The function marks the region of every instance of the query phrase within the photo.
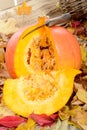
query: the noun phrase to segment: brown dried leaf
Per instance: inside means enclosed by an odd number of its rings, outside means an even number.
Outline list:
[[[82,111],[77,111],[73,117],[72,115],[72,121],[76,122],[80,124],[87,125],[87,112],[80,110]]]
[[[7,42],[8,40],[8,38],[5,34],[1,33],[0,32],[0,37],[1,41]]]
[[[74,87],[77,92],[78,89],[82,89],[83,87],[81,83],[74,82]]]
[[[4,62],[5,58],[5,55],[4,48],[0,48],[0,63]]]
[[[0,43],[0,48],[6,48],[7,43],[2,41]]]
[[[86,29],[87,27],[87,21],[86,19],[83,23],[85,27]]]
[[[76,115],[76,113],[81,111],[81,107],[79,106],[74,106],[69,110],[68,114],[69,113],[71,117],[75,117]]]
[[[87,103],[87,91],[86,91],[83,89],[78,89],[77,93],[76,94],[79,100],[80,100],[85,103]]]
[[[3,85],[5,80],[8,78],[10,78],[10,76],[8,72],[5,64],[3,63],[4,64],[0,64],[0,86],[2,86]]]
[[[78,105],[76,106],[80,105],[84,105],[82,104],[84,103],[79,100],[78,99],[76,95],[72,98],[74,99],[71,101],[71,106],[74,105]]]
[[[80,124],[80,125],[83,130],[87,130],[87,125],[84,125]]]
[[[85,33],[85,28],[82,26],[78,27],[76,27],[74,31],[75,36],[76,35],[80,35]]]
[[[65,120],[69,118],[69,116],[70,116],[68,112],[69,112],[69,107],[67,106],[63,107],[59,112],[59,116],[61,120]]]
[[[81,51],[82,59],[83,62],[87,62],[87,51],[85,47],[84,46],[80,46]]]

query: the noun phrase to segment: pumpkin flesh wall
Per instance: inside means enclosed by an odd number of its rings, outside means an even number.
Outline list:
[[[44,114],[42,113],[49,115],[54,113],[61,109],[67,102],[69,99],[72,93],[73,89],[73,84],[74,78],[76,74],[80,73],[80,71],[79,70],[71,69],[66,69],[68,70],[54,71],[49,72],[51,73],[41,72],[36,74],[34,73],[29,75],[29,76],[18,78],[20,79],[7,79],[5,82],[3,90],[3,96],[5,103],[11,110],[19,115],[26,117],[28,117],[30,113],[40,114]]]
[[[40,29],[39,31],[35,31],[35,32],[29,35],[30,39],[26,37],[25,40],[24,40],[20,38],[19,41],[21,43],[17,44],[16,52],[15,50],[14,63],[15,63],[14,66],[15,69],[18,77],[20,77],[20,72],[23,75],[25,75],[29,73],[29,72],[42,71],[46,71],[48,72],[53,70],[57,70],[57,64],[58,58],[56,56],[55,49],[56,51],[55,47],[56,49],[54,42],[53,44],[52,38],[49,37],[46,31],[43,30],[46,30],[46,28],[42,28],[40,32]],[[18,49],[21,48],[22,50]],[[21,67],[20,65],[21,62]],[[43,32],[43,35],[42,33]]]

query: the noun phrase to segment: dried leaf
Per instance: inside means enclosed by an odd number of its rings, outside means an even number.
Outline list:
[[[27,123],[27,127],[30,128],[35,127],[35,121],[30,118],[29,118]]]
[[[17,14],[20,15],[29,15],[31,13],[32,7],[27,5],[26,2],[22,2],[24,3],[22,5],[18,7]]]
[[[8,128],[4,127],[0,127],[0,130],[8,130]]]
[[[23,123],[19,125],[18,126],[15,130],[28,130],[27,125],[27,123]]]
[[[47,126],[48,125],[49,126],[53,124],[53,122],[55,122],[58,117],[58,113],[53,114],[49,116],[45,115],[47,114],[42,114],[40,115],[32,113],[29,117],[35,121],[37,122],[35,123],[37,123],[41,126]]]
[[[15,32],[19,30],[18,29],[16,26],[16,20],[13,18],[9,18],[8,21],[6,21],[0,20],[0,33],[4,34],[8,34],[6,35],[11,34]]]
[[[76,94],[78,98],[78,99],[87,104],[87,91],[86,91],[83,89],[78,89],[77,93]]]
[[[80,46],[82,58],[82,61],[85,62],[87,61],[87,51],[85,47],[84,46]]]
[[[71,128],[71,126],[74,126],[74,129],[78,128],[76,129],[80,130],[83,130],[79,124],[75,122],[73,122],[69,120],[68,122]],[[73,129],[72,128],[72,130],[73,130]]]
[[[10,76],[7,70],[6,71],[4,67],[3,69],[0,69],[0,86],[2,86],[3,85],[5,80],[8,78],[10,78]]]
[[[73,121],[83,125],[87,125],[87,112],[83,111],[80,111],[76,112],[76,113],[72,118]]]
[[[74,28],[68,27],[67,30],[73,34],[74,32]]]
[[[87,20],[86,20],[84,21],[83,22],[84,25],[87,29]]]
[[[86,111],[87,111],[87,104],[86,104],[82,106],[82,109]]]
[[[73,100],[71,101],[71,105],[79,106],[77,105],[83,105],[83,101],[82,103],[79,99],[78,101],[78,98],[75,99],[77,100]],[[78,96],[74,96],[76,97]],[[73,99],[74,99],[74,98],[73,97]]]
[[[70,109],[69,113],[71,117],[73,117],[77,114],[76,113],[81,111],[81,107],[79,106],[74,106]]]
[[[16,115],[4,104],[4,103],[1,99],[0,108],[0,118],[2,118],[6,116]]]
[[[0,34],[1,41],[7,42],[8,40],[8,38],[5,34],[1,33]]]
[[[61,125],[60,130],[68,130],[68,124],[69,126],[68,121],[69,120],[64,120]]]
[[[33,120],[29,118],[27,122],[21,124],[15,129],[18,130],[35,130],[36,125],[34,120]]]
[[[76,35],[80,35],[85,33],[85,28],[82,26],[78,27],[76,27],[74,31],[75,36]]]
[[[81,109],[83,108],[80,106],[74,106],[69,112],[71,116],[71,121],[80,126],[81,127],[80,123],[81,124],[86,125],[87,123],[87,117],[86,119],[87,115],[87,112]]]
[[[51,128],[53,129],[51,130],[59,130],[61,126],[62,122],[59,118],[56,123],[53,124]]]
[[[61,125],[59,129],[56,130],[80,130],[77,126],[71,125],[69,124],[68,120],[65,120],[61,122]]]
[[[0,119],[0,125],[11,128],[14,127],[16,127],[20,124],[26,121],[24,118],[17,116],[6,116]]]
[[[64,108],[59,111],[59,116],[61,120],[65,120],[69,118],[69,116],[70,116],[68,112],[69,112],[69,107],[68,106],[64,106],[66,107],[62,107]]]
[[[60,2],[58,0],[56,4],[57,9],[60,9]]]
[[[87,125],[84,125],[80,124],[80,125],[83,130],[87,130]]]
[[[1,41],[0,44],[0,48],[6,48],[7,42],[5,42]]]
[[[0,63],[4,62],[5,58],[5,53],[4,48],[0,48]]]
[[[81,25],[81,22],[79,21],[75,21],[71,23],[71,27],[75,28]]]

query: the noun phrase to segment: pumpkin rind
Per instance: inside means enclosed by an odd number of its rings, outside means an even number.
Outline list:
[[[58,68],[67,67],[67,66],[70,67],[77,69],[80,69],[81,65],[81,52],[79,44],[77,40],[69,31],[62,27],[57,27],[55,26],[50,28],[52,35],[54,39],[54,43],[56,44],[56,48],[58,53],[59,62],[58,63]],[[67,58],[67,62],[66,60]]]
[[[56,89],[55,93],[45,99],[44,98],[40,100],[39,98],[37,99],[32,100],[32,96],[28,101],[28,97],[26,97],[26,94],[24,90],[26,89],[27,85],[26,85],[28,81],[25,81],[24,78],[26,79],[26,77],[23,77],[19,79],[7,79],[5,82],[3,92],[3,96],[5,103],[11,110],[20,115],[26,117],[28,117],[32,112],[36,114],[44,114],[42,113],[49,115],[58,111],[59,110],[66,104],[70,97],[72,93],[73,89],[73,84],[74,78],[76,74],[80,73],[80,71],[72,69],[68,69],[70,70],[53,71],[49,73],[51,74],[46,74],[47,73],[41,72],[37,74],[33,74],[40,77],[41,79],[44,75],[46,77],[48,75],[48,77],[52,76],[52,78],[54,79],[53,82],[54,84],[55,82],[57,90]],[[43,88],[45,88],[45,84],[44,83]],[[49,77],[48,79],[45,80],[49,81]],[[38,88],[40,87],[42,86],[38,86]],[[31,89],[27,90],[30,91]],[[38,79],[39,81],[41,80],[39,79]],[[37,95],[38,94],[34,95],[37,96]],[[51,82],[52,84],[52,81]]]
[[[7,44],[5,56],[5,60],[8,71],[11,75],[13,77],[17,77],[14,67],[14,58],[17,45],[17,43],[21,34],[27,27],[24,27],[24,28],[15,33],[10,39],[8,43]]]

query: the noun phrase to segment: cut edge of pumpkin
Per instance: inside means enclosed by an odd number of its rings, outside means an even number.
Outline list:
[[[45,26],[33,32],[23,39],[24,36],[29,32],[38,26],[40,25],[38,23],[37,25],[30,27],[23,32],[18,41],[18,42],[14,58],[14,66],[17,77],[20,77],[21,75],[25,75],[34,71],[36,70],[31,67],[29,67],[29,65],[27,63],[28,47],[29,49],[30,44],[32,44],[34,38],[41,38],[39,37],[43,36],[43,32],[46,32],[47,36],[48,38],[49,36],[49,42],[50,40],[53,47],[53,51],[54,50],[56,50],[56,46],[55,46],[51,31],[50,30],[47,26]],[[55,63],[56,61],[55,66],[55,70],[57,70],[58,58],[56,52],[54,51]],[[21,62],[21,67],[20,65]],[[22,59],[21,57],[22,55]],[[20,64],[19,62],[20,60]],[[42,71],[41,69],[40,71]],[[20,48],[22,49],[19,49]]]
[[[77,70],[72,69],[74,70],[69,70],[57,71],[56,73],[58,77],[57,76],[58,80],[58,85],[60,85],[59,89],[56,93],[56,95],[54,95],[51,97],[45,100],[39,101],[30,101],[26,100],[25,95],[24,97],[24,93],[23,93],[21,88],[22,88],[24,83],[23,82],[25,81],[22,81],[22,84],[21,81],[23,79],[8,79],[5,83],[3,91],[4,93],[4,100],[6,104],[11,110],[17,114],[22,116],[26,117],[30,116],[28,115],[32,113],[39,114],[44,114],[42,113],[49,115],[54,113],[61,109],[67,102],[69,99],[73,91],[73,84],[75,75],[76,75],[81,72]]]

